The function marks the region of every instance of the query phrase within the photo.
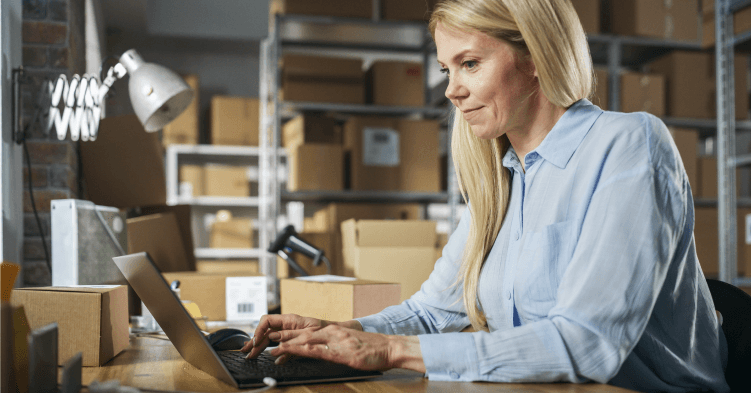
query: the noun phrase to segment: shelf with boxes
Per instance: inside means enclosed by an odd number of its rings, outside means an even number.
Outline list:
[[[261,90],[262,117],[260,141],[263,173],[275,173],[275,146],[283,146],[288,150],[289,179],[286,189],[271,176],[259,184],[259,221],[272,222],[282,215],[283,202],[302,201],[306,209],[302,237],[325,246],[334,265],[341,267],[341,236],[339,224],[346,219],[424,218],[425,205],[453,201],[442,183],[450,183],[440,170],[451,165],[440,156],[449,149],[443,148],[439,133],[449,113],[447,106],[431,107],[428,73],[430,55],[434,50],[424,20],[427,2],[382,0],[333,1],[322,8],[306,6],[306,1],[272,1],[269,38],[262,43]],[[275,256],[270,255],[262,264],[262,273],[283,277],[285,265],[276,266]],[[269,231],[259,239],[269,242],[276,233]],[[412,12],[401,12],[412,6]]]

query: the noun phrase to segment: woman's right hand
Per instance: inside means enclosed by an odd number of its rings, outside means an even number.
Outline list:
[[[262,317],[255,331],[253,338],[240,350],[244,352],[249,352],[247,358],[251,359],[255,358],[268,347],[270,341],[269,334],[286,330],[295,330],[311,328],[317,330],[326,326],[329,322],[313,318],[303,317],[293,314],[286,314],[282,315],[266,315]]]

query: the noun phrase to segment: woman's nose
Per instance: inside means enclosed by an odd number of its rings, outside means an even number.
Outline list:
[[[449,83],[445,91],[445,95],[448,99],[453,101],[459,98],[461,98],[466,94],[465,90],[457,77],[449,78]]]

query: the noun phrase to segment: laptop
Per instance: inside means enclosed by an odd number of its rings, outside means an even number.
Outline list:
[[[357,370],[347,366],[321,360],[305,358],[294,358],[282,365],[275,365],[273,356],[265,351],[255,360],[245,359],[246,354],[239,351],[215,351],[162,276],[159,270],[146,252],[112,258],[114,262],[146,306],[180,354],[188,363],[222,381],[237,388],[244,388],[266,386],[263,379],[269,377],[275,379],[278,385],[287,385],[358,380],[379,376],[381,372]]]

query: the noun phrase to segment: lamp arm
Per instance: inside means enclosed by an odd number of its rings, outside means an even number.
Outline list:
[[[122,64],[118,62],[117,64],[109,69],[106,76],[99,89],[97,98],[99,103],[103,102],[104,98],[114,82],[122,78],[127,74],[127,70]]]

